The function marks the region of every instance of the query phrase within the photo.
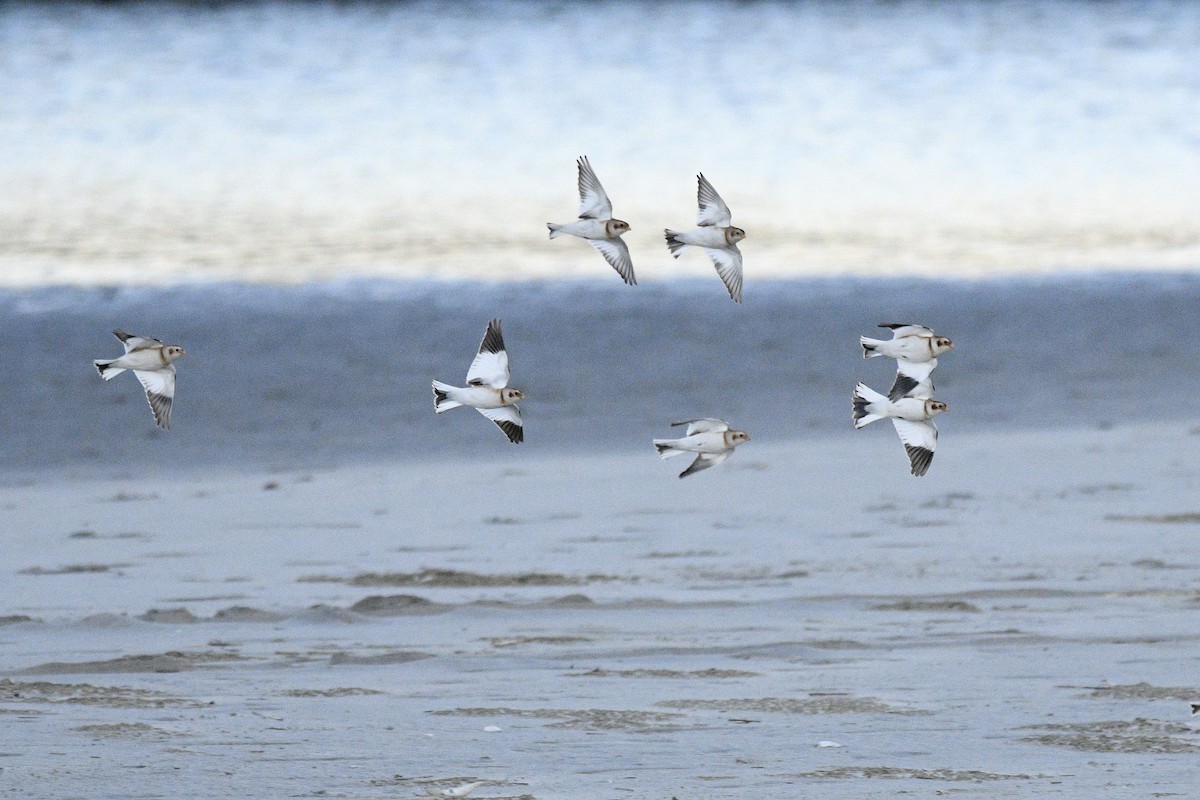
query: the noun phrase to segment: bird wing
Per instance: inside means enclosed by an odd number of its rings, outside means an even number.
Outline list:
[[[682,478],[721,463],[729,456],[729,452],[724,452],[720,453],[705,453],[699,454],[689,467],[681,473],[679,477]]]
[[[477,354],[467,372],[467,384],[474,386],[486,386],[499,389],[507,386],[510,378],[509,362],[503,339],[500,320],[494,318],[489,323]]]
[[[518,406],[510,405],[497,408],[478,408],[477,410],[483,415],[494,422],[502,430],[512,443],[521,443],[523,439],[523,425]]]
[[[163,347],[163,342],[155,338],[138,336],[124,331],[120,329],[114,329],[112,332],[122,343],[127,354],[136,350],[146,349],[154,347]]]
[[[605,191],[600,183],[589,162],[587,156],[582,156],[577,160],[578,172],[578,186],[580,197],[580,218],[586,218],[603,220],[612,219],[612,205]]]
[[[134,371],[135,375],[144,387],[148,401],[158,426],[164,429],[170,429],[170,420],[173,398],[175,392],[176,372],[174,365],[168,365],[162,369],[150,371]]]
[[[731,225],[731,212],[726,204],[706,178],[701,173],[698,177],[698,190],[697,194],[698,202],[697,225],[702,226],[711,226],[726,227]]]
[[[936,358],[926,362],[910,362],[903,359],[897,359],[897,372],[895,381],[889,393],[888,399],[894,402],[905,397],[911,397],[919,399],[930,399],[933,395],[934,387],[930,378],[931,373],[937,365]]]
[[[726,248],[705,248],[705,250],[734,301],[738,303],[742,303],[742,294],[743,274],[742,269],[743,259],[740,251],[734,243]]]
[[[935,336],[933,330],[924,326],[905,323],[880,323],[878,327],[891,329],[893,332],[893,339],[897,339],[909,336],[913,336],[930,337]]]
[[[930,466],[936,446],[938,433],[935,425],[930,421],[913,421],[896,418],[892,418],[893,424],[905,448],[910,460],[912,475],[917,476],[923,476]]]
[[[697,433],[708,432],[715,432],[720,433],[729,430],[729,425],[725,421],[714,418],[699,418],[697,419],[677,421],[670,424],[673,426],[688,425],[686,436],[691,436]]]
[[[618,273],[627,285],[636,285],[637,281],[634,272],[628,247],[619,237],[608,239],[587,239],[585,240],[601,253],[605,259]]]

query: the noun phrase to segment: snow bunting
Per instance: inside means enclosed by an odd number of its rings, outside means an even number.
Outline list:
[[[927,472],[935,452],[938,432],[931,418],[948,410],[947,405],[939,401],[910,397],[906,397],[893,401],[859,382],[852,399],[854,427],[858,429],[877,420],[887,417],[891,419],[910,459],[911,471],[914,476],[922,476]]]
[[[1200,716],[1200,702],[1190,702],[1191,714],[1193,716]]]
[[[721,463],[732,453],[736,446],[751,439],[747,433],[737,430],[731,430],[727,423],[720,419],[705,418],[675,422],[671,422],[671,426],[688,425],[685,438],[675,439],[654,439],[653,443],[662,459],[666,459],[689,452],[699,453],[697,457],[688,468],[678,476],[682,478],[699,471]]]
[[[466,378],[467,387],[459,388],[434,380],[432,386],[435,399],[435,412],[439,414],[447,410],[461,406],[473,407],[497,425],[513,443],[521,443],[523,439],[523,426],[519,408],[515,404],[524,398],[523,392],[508,387],[510,376],[509,364],[498,318],[489,323],[477,354],[468,371]]]
[[[169,429],[172,405],[175,388],[176,370],[173,362],[185,354],[183,347],[165,344],[158,339],[136,336],[118,329],[112,332],[124,345],[125,355],[115,359],[97,359],[93,362],[103,380],[109,380],[127,370],[131,370],[143,386],[157,424],[160,428]]]
[[[620,237],[630,229],[629,223],[612,218],[612,204],[591,167],[586,155],[577,159],[578,175],[578,187],[581,198],[579,220],[564,224],[547,223],[550,240],[562,235],[572,235],[584,239],[602,254],[606,260],[630,286],[637,284],[628,247]]]
[[[707,179],[701,173],[698,177],[698,198],[697,229],[685,233],[666,229],[665,234],[667,245],[672,255],[677,259],[685,246],[701,247],[708,255],[733,300],[742,303],[742,271],[743,257],[736,243],[746,237],[745,230],[731,225],[731,211]]]
[[[936,336],[931,329],[918,325],[890,323],[881,323],[879,327],[891,329],[893,333],[892,340],[879,340],[861,336],[860,340],[864,353],[864,358],[883,356],[917,363],[930,361],[955,346],[949,338]]]
[[[479,787],[485,785],[486,781],[473,781],[454,787],[441,790],[439,794],[444,797],[455,798],[459,798],[466,797]]]

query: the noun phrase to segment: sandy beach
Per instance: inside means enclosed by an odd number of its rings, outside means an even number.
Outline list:
[[[473,780],[485,781],[474,796],[556,798],[810,796],[1122,797],[1191,796],[1199,778],[1200,729],[1189,719],[1188,701],[1196,698],[1200,561],[1195,556],[1198,428],[1182,422],[1117,425],[1100,429],[946,434],[928,478],[909,478],[893,431],[871,429],[804,440],[748,443],[725,466],[682,481],[651,452],[469,459],[256,472],[227,469],[95,479],[52,473],[7,480],[0,497],[6,520],[7,577],[1,585],[0,784],[12,798],[166,798],[185,785],[189,797],[420,797]]]

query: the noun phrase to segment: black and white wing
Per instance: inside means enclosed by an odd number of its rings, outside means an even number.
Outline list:
[[[585,240],[601,253],[605,259],[617,272],[628,285],[636,285],[636,279],[628,246],[619,237],[608,239],[587,239]]]
[[[742,269],[743,259],[740,251],[735,244],[725,248],[704,248],[733,300],[738,303],[742,303],[743,274]]]
[[[512,443],[523,443],[523,425],[518,406],[510,405],[497,408],[478,408],[477,410],[483,415],[494,422],[502,430]]]
[[[509,362],[503,339],[500,320],[494,318],[489,323],[478,352],[468,371],[466,379],[469,386],[486,386],[494,388],[503,388],[507,386],[510,378]]]
[[[170,429],[170,419],[176,380],[176,371],[174,365],[168,365],[162,369],[150,371],[134,371],[135,375],[144,387],[148,401],[158,426],[164,429]]]
[[[700,419],[684,420],[670,423],[674,426],[688,425],[686,436],[691,436],[697,433],[708,432],[724,432],[729,430],[729,425],[725,421],[714,418],[698,418]]]
[[[606,193],[589,163],[587,156],[582,156],[577,160],[578,172],[578,187],[580,195],[580,218],[607,220],[612,218],[612,205]]]
[[[138,336],[124,331],[120,329],[114,329],[112,332],[114,336],[120,340],[124,346],[126,354],[138,350],[163,346],[163,342],[155,338]]]
[[[698,177],[698,202],[697,225],[702,226],[708,226],[727,227],[731,225],[731,213],[728,207],[708,180],[701,173]]]
[[[910,459],[911,471],[914,476],[921,476],[926,473],[931,463],[935,451],[938,433],[935,425],[930,421],[911,421],[893,417],[893,423]]]
[[[931,337],[935,336],[933,330],[925,326],[905,323],[880,323],[878,327],[890,329],[893,333],[893,339],[897,339],[909,336]]]
[[[889,393],[888,399],[893,402],[906,397],[921,399],[929,399],[933,397],[934,387],[931,380],[931,373],[938,363],[936,359],[921,363],[910,362],[903,359],[897,359],[897,372],[895,381]]]
[[[721,463],[729,456],[729,452],[715,453],[716,454],[704,453],[699,454],[689,467],[678,476],[682,478]]]

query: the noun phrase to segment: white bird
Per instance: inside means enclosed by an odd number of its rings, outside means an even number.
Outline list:
[[[485,785],[486,781],[473,781],[458,786],[441,790],[439,794],[444,797],[457,798],[461,798],[470,795],[473,791],[481,786]]]
[[[665,236],[668,248],[675,258],[679,258],[682,250],[688,246],[700,247],[706,252],[734,301],[742,303],[743,257],[736,243],[746,237],[744,229],[732,226],[730,209],[703,174],[698,174],[698,198],[697,229],[685,233],[666,229]]]
[[[136,336],[116,328],[112,333],[124,344],[125,354],[117,359],[97,359],[93,362],[103,380],[110,380],[126,370],[131,370],[144,387],[148,401],[157,424],[160,428],[169,429],[171,412],[176,380],[176,370],[173,362],[185,354],[184,348],[174,345],[166,345],[158,339]]]
[[[674,426],[688,425],[685,437],[677,439],[654,439],[653,443],[660,457],[665,459],[691,452],[699,454],[688,468],[678,476],[682,478],[694,473],[721,463],[732,453],[736,446],[751,439],[748,434],[739,430],[731,430],[728,424],[721,419],[704,418],[670,423]]]
[[[953,348],[954,344],[950,339],[938,336],[929,328],[918,325],[891,323],[881,323],[878,327],[891,329],[894,337],[890,340],[879,340],[862,336],[859,341],[863,348],[865,358],[884,356],[916,363],[928,362]]]
[[[564,224],[547,223],[550,240],[562,235],[572,235],[584,239],[602,254],[606,260],[630,286],[637,283],[628,247],[620,237],[631,228],[628,223],[612,217],[612,205],[585,155],[577,159],[578,175],[578,187],[581,200],[578,221]]]
[[[914,476],[923,476],[930,466],[936,447],[938,432],[932,421],[932,417],[949,410],[946,404],[936,400],[906,397],[893,401],[859,382],[852,399],[854,427],[859,429],[870,423],[886,417],[891,419],[910,459],[911,471]]]
[[[519,408],[515,404],[524,398],[523,392],[508,387],[510,376],[509,363],[498,318],[489,323],[477,354],[468,371],[466,378],[467,387],[456,387],[434,380],[432,384],[435,401],[435,413],[440,413],[461,406],[473,407],[497,425],[513,443],[521,443],[523,439],[523,426]]]

